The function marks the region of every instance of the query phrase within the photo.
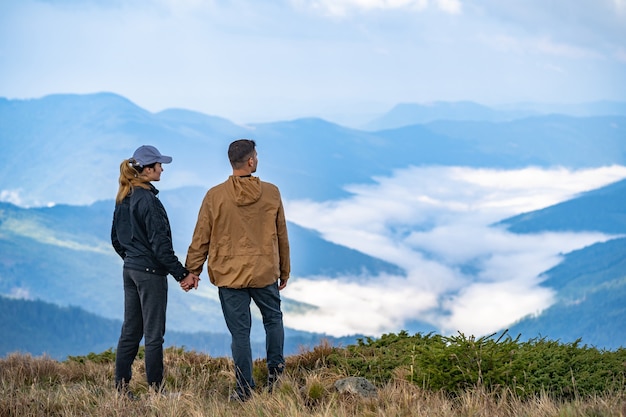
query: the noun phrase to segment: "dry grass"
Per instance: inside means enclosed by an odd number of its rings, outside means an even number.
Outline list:
[[[511,417],[516,416],[541,417],[626,416],[626,399],[623,394],[575,400],[571,402],[560,402],[543,395],[523,401],[506,390],[495,395],[477,388],[455,397],[439,392],[428,392],[406,381],[404,370],[397,370],[395,378],[379,389],[377,398],[366,399],[351,395],[341,395],[334,388],[334,382],[345,376],[326,366],[324,359],[330,347],[322,345],[309,352],[305,352],[288,358],[287,370],[279,387],[271,395],[260,388],[251,400],[243,404],[227,402],[234,379],[231,361],[225,358],[212,358],[204,354],[172,349],[166,351],[166,388],[179,395],[166,398],[147,391],[142,361],[136,361],[133,369],[134,377],[130,387],[140,398],[134,402],[118,395],[113,386],[114,363],[86,361],[82,363],[72,361],[60,362],[44,357],[35,358],[25,355],[12,355],[0,360],[0,417],[61,416],[179,416],[192,417],[209,416],[242,417],[248,416],[341,417],[423,416],[434,417]],[[258,381],[264,381],[264,363],[258,360],[255,364],[255,375]]]

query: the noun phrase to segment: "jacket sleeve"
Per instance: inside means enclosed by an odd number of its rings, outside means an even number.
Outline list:
[[[155,196],[146,200],[149,200],[143,206],[146,211],[143,215],[151,249],[157,261],[164,266],[173,277],[179,282],[187,276],[188,271],[181,263],[175,254],[173,247],[169,222],[165,210]]]
[[[118,255],[123,259],[125,258],[126,254],[125,250],[118,239],[117,232],[115,225],[115,213],[114,213],[111,230],[111,239],[112,245]]]
[[[280,264],[280,271],[281,275],[280,278],[285,279],[289,278],[290,274],[290,251],[287,228],[283,205],[281,200],[277,214],[276,225],[278,241]]]
[[[188,270],[193,273],[199,275],[202,271],[203,266],[208,257],[210,242],[212,227],[212,220],[210,212],[210,197],[208,191],[204,198],[201,206],[199,212],[191,243],[188,249],[185,265]]]

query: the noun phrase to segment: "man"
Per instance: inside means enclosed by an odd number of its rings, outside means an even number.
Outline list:
[[[191,244],[187,252],[186,267],[193,274],[199,275],[208,256],[207,269],[211,282],[218,287],[220,301],[224,317],[232,338],[231,346],[236,375],[236,389],[231,399],[245,401],[250,397],[255,384],[252,375],[252,357],[250,340],[251,322],[250,304],[253,299],[262,314],[266,338],[268,377],[268,386],[270,390],[284,369],[285,363],[283,354],[284,332],[279,290],[286,288],[290,272],[289,246],[286,223],[280,192],[275,185],[265,182],[251,174],[256,172],[258,162],[255,141],[240,138],[229,145],[228,155],[232,168],[232,174],[225,182],[210,189],[205,196],[200,209]]]

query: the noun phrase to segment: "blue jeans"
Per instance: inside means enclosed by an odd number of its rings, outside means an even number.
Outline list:
[[[236,373],[237,392],[243,396],[249,396],[251,391],[255,386],[252,374],[252,367],[253,363],[251,349],[250,334],[252,321],[250,307],[251,299],[257,305],[262,315],[266,338],[266,344],[267,364],[269,372],[282,372],[285,363],[283,354],[284,342],[283,316],[280,308],[281,302],[277,282],[263,288],[252,288],[236,289],[219,287],[219,296],[225,320],[232,337],[231,349]]]
[[[116,354],[115,383],[118,388],[124,388],[129,382],[132,376],[132,364],[137,354],[142,337],[145,337],[145,367],[148,384],[160,390],[163,378],[163,347],[165,330],[168,287],[166,276],[157,275],[140,271],[124,268],[123,272],[124,286],[124,319],[118,344]]]

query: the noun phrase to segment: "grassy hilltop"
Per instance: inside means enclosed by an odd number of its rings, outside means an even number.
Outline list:
[[[359,340],[358,344],[345,347],[334,347],[325,343],[287,358],[287,370],[279,386],[271,395],[263,389],[266,373],[264,360],[256,360],[254,370],[258,390],[251,400],[243,404],[227,402],[234,380],[231,360],[227,358],[215,358],[182,348],[167,348],[166,353],[166,390],[177,395],[163,396],[149,392],[145,385],[141,350],[134,365],[131,389],[140,397],[134,401],[118,395],[112,386],[115,353],[110,350],[97,354],[70,358],[61,362],[49,358],[12,354],[0,360],[0,416],[207,416],[427,416],[432,417],[481,416],[626,416],[626,349],[607,351],[581,345],[577,342],[566,344],[542,339],[520,342],[505,333],[477,339],[460,334],[452,337],[401,333],[374,339]],[[335,381],[348,376],[364,376],[378,387],[377,396],[368,398],[338,392],[334,387]]]

